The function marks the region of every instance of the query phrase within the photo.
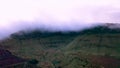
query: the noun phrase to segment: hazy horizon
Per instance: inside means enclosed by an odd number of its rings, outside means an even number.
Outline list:
[[[75,31],[90,27],[101,23],[120,23],[120,9],[119,0],[82,0],[45,0],[0,0],[0,34],[0,38],[2,38],[6,37],[15,32],[25,29],[33,29],[37,28],[42,29],[53,31]]]

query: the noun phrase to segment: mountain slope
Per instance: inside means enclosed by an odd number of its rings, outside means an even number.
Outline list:
[[[107,33],[109,34],[102,34],[101,36],[98,34],[85,35],[81,35],[74,39],[74,41],[73,41],[65,47],[65,50],[68,51],[80,51],[86,53],[84,54],[88,54],[89,52],[89,54],[102,55],[106,55],[120,57],[120,34],[113,34]]]
[[[38,60],[39,62],[38,66],[42,68],[46,67],[46,65],[52,68],[76,68],[102,68],[100,67],[110,68],[107,66],[113,65],[110,67],[118,68],[119,64],[114,64],[112,63],[119,62],[120,60],[120,29],[117,28],[113,29],[107,27],[109,26],[97,26],[92,28],[77,32],[68,32],[64,33],[60,32],[52,32],[54,33],[48,32],[42,32],[38,30],[27,32],[19,32],[11,35],[11,37],[0,42],[1,45],[0,46],[11,51],[13,54],[24,58],[29,59],[33,58]],[[106,64],[101,64],[101,62],[106,62]],[[97,63],[93,60],[98,60],[98,63]],[[91,57],[95,57],[97,59],[95,59]],[[106,60],[101,60],[103,59],[108,59]],[[109,61],[110,63],[107,62]],[[114,66],[116,65],[116,67]],[[119,59],[116,59],[117,58]],[[100,60],[102,61],[99,61]],[[119,61],[116,61],[117,60]]]

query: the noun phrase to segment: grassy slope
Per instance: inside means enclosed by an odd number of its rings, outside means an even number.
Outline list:
[[[52,36],[44,37],[35,38],[27,39],[15,39],[17,38],[13,39],[14,38],[6,40],[1,43],[3,46],[1,47],[5,47],[4,48],[9,50],[15,55],[28,59],[33,59],[31,58],[39,60],[39,62],[43,62],[44,64],[44,62],[48,62],[48,63],[52,64],[52,62],[56,61],[57,63],[57,58],[59,61],[60,59],[61,61],[64,55],[63,56],[63,52],[61,52],[61,48],[62,48],[68,44],[72,41],[73,41],[73,39],[78,35],[50,35]],[[39,63],[39,65],[40,67],[41,63]],[[60,58],[58,57],[62,57],[62,58]]]
[[[68,52],[69,51],[80,51],[86,54],[90,54],[101,55],[107,55],[111,56],[120,57],[120,34],[119,33],[117,34],[111,34],[107,33],[109,34],[102,34],[102,36],[101,38],[100,34],[95,34],[85,35],[81,35],[76,38],[75,39],[75,40],[68,44],[64,49],[64,50]]]
[[[101,34],[95,33],[89,34],[85,33],[80,35],[77,34],[73,35],[75,34],[70,35],[72,34],[61,35],[61,34],[50,35],[46,37],[42,37],[42,36],[35,38],[30,38],[27,35],[28,39],[22,39],[14,38],[6,40],[1,43],[3,46],[5,48],[9,50],[14,54],[21,57],[29,59],[35,58],[35,59],[39,60],[39,66],[43,67],[47,66],[46,65],[47,62],[51,68],[57,67],[60,68],[60,67],[65,68],[99,68],[102,66],[100,65],[96,65],[91,63],[88,58],[92,55],[98,55],[113,56],[119,58],[120,58],[120,33],[103,33]]]

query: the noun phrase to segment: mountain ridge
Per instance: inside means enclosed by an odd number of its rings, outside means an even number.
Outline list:
[[[100,25],[98,26],[97,26],[80,31],[76,32],[64,32],[66,33],[60,32],[42,32],[38,30],[26,32],[16,33],[11,35],[11,37],[1,42],[0,43],[5,49],[9,50],[15,55],[19,56],[23,58],[29,59],[34,58],[38,60],[39,62],[38,66],[42,68],[45,68],[43,67],[47,65],[43,64],[45,63],[49,64],[51,68],[75,68],[73,67],[80,68],[102,68],[100,67],[109,68],[118,68],[119,64],[113,64],[120,61],[120,29],[112,29],[107,27],[109,26],[104,26]],[[113,61],[110,60],[112,59]],[[96,60],[97,62],[94,61]],[[92,58],[93,57],[95,58]],[[105,60],[106,59],[108,60]],[[92,62],[93,61],[95,62]],[[79,63],[76,63],[77,62]]]

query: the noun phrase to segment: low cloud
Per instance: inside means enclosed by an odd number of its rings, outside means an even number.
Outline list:
[[[102,23],[120,23],[120,9],[119,0],[90,0],[92,1],[86,0],[49,0],[0,0],[0,34],[0,38],[8,37],[11,34],[17,32],[21,30],[30,29],[30,30],[38,28],[42,30],[57,31],[76,31],[81,30],[85,28],[88,28],[97,24]]]

